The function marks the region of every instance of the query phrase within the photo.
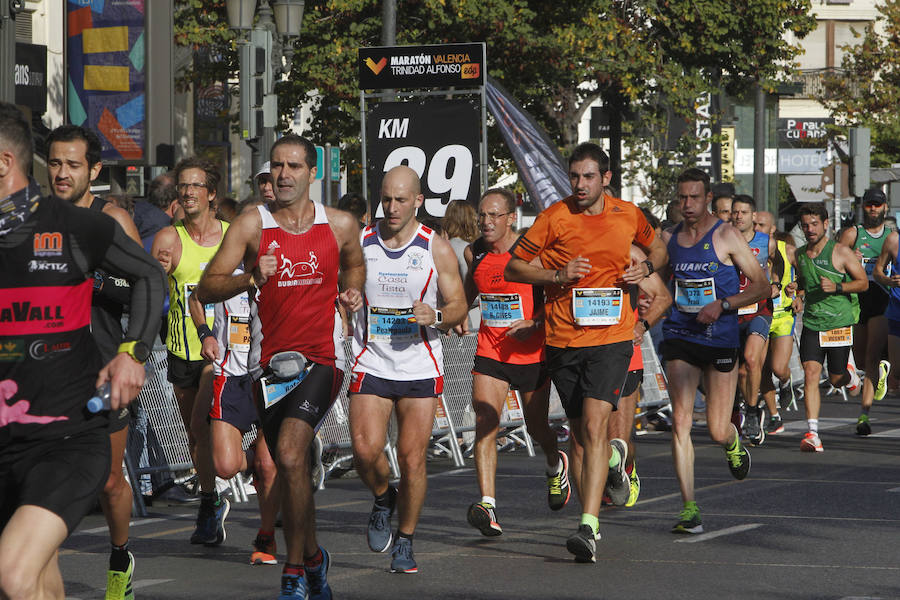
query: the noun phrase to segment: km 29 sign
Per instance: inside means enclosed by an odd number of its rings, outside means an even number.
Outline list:
[[[443,217],[448,203],[459,198],[476,204],[480,193],[479,143],[480,139],[480,110],[476,103],[468,100],[433,100],[424,102],[405,102],[383,103],[374,106],[367,115],[367,167],[368,193],[373,213],[378,219],[384,215],[380,204],[381,186],[385,172],[398,165],[407,165],[419,175],[425,201],[418,216]]]

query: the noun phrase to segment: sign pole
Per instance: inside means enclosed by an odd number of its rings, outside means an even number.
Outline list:
[[[0,101],[15,103],[15,18],[15,14],[12,2],[0,1]]]

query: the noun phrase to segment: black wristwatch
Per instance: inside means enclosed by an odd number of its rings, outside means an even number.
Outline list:
[[[646,264],[648,268],[648,272],[646,276],[647,277],[648,277],[654,273],[655,271],[654,265],[650,259],[646,259],[643,264]]]
[[[650,330],[650,326],[649,322],[645,319],[641,318],[639,321],[643,326],[646,332]]]
[[[142,341],[138,340],[139,341],[123,342],[118,348],[118,352],[126,352],[136,361],[142,364],[146,362],[150,358],[151,350],[149,346]]]
[[[722,298],[721,304],[722,310],[725,311],[730,311],[732,307],[731,306],[730,302],[728,302],[727,298],[723,299]]]

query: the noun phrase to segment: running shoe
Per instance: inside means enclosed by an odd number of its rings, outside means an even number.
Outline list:
[[[320,546],[319,549],[323,556],[323,562],[319,566],[314,568],[307,566],[305,568],[305,572],[308,585],[309,600],[332,600],[332,591],[327,581],[327,575],[330,565],[330,555],[325,549]]]
[[[703,528],[699,508],[694,500],[685,503],[684,507],[679,516],[679,521],[672,529],[672,533],[693,534],[703,533]]]
[[[857,420],[856,429],[856,434],[862,436],[867,436],[871,434],[871,428],[869,418],[867,414],[861,414]]]
[[[889,361],[885,360],[881,360],[879,364],[879,377],[875,389],[874,398],[877,402],[883,399],[887,393],[888,387],[888,375],[891,369],[891,365]]]
[[[367,531],[367,539],[369,548],[374,552],[385,552],[391,545],[393,539],[390,521],[395,509],[397,496],[397,489],[390,486],[388,491],[391,501],[389,507],[381,507],[377,503],[373,505],[369,520]]]
[[[468,523],[480,531],[485,536],[492,537],[502,535],[502,530],[496,518],[495,507],[485,502],[480,502],[470,505],[467,516]]]
[[[737,431],[739,437],[743,435],[743,429],[745,421],[745,416],[743,411],[739,405],[733,409],[731,421]]]
[[[311,466],[310,473],[312,490],[315,492],[324,487],[325,471],[322,460],[323,444],[317,434],[313,439],[310,445],[310,462]]]
[[[779,385],[778,396],[779,406],[785,410],[796,410],[797,408],[795,395],[793,385],[792,379],[790,376],[788,382]]]
[[[124,572],[115,570],[109,570],[108,574],[105,600],[134,600],[133,585],[133,576],[135,561],[134,556],[128,551],[129,563],[127,568]]]
[[[219,503],[215,508],[214,516],[215,520],[215,538],[213,542],[206,545],[220,545],[226,540],[225,521],[230,510],[230,501],[226,498],[221,498]]]
[[[274,536],[266,536],[258,534],[253,544],[254,550],[249,561],[251,565],[273,565],[277,564],[276,553],[276,542]]]
[[[784,423],[782,418],[779,413],[779,415],[771,416],[768,421],[766,432],[768,435],[772,435],[782,433],[784,430]]]
[[[209,505],[201,504],[196,521],[196,527],[190,539],[191,544],[218,545],[225,541],[226,535],[224,526],[224,522],[230,509],[230,502],[225,498],[220,498],[218,503]]]
[[[547,477],[548,493],[548,503],[550,508],[555,511],[563,508],[570,499],[571,491],[568,473],[568,458],[565,452],[559,450],[559,460],[561,465],[561,469],[558,474]]]
[[[626,442],[618,437],[610,441],[610,446],[615,447],[620,456],[620,460],[617,466],[609,470],[606,484],[604,492],[608,495],[613,504],[617,506],[624,506],[628,499],[630,494],[630,479],[625,469],[625,465],[628,451]]]
[[[855,366],[852,362],[852,354],[851,357],[851,362],[847,366],[847,370],[850,377],[850,382],[845,385],[845,389],[849,392],[851,396],[858,396],[862,390],[862,382],[860,379]]]
[[[732,450],[725,450],[727,460],[730,471],[734,478],[738,480],[743,480],[747,475],[750,469],[751,463],[751,459],[749,451],[741,445],[740,440],[737,440],[736,447]]]
[[[762,427],[762,422],[763,414],[759,407],[749,407],[748,405],[747,410],[746,419],[744,425],[744,434],[749,444],[755,446],[763,445],[765,437],[765,432]]]
[[[294,575],[282,574],[281,583],[281,590],[277,600],[305,600],[307,597],[307,583],[305,577]]]
[[[410,539],[398,536],[393,548],[392,553],[391,572],[395,573],[414,574],[418,572],[417,565],[415,561],[412,546],[412,542]]]
[[[575,561],[581,563],[592,563],[596,562],[596,538],[590,525],[585,524],[581,524],[575,534],[574,534],[567,539],[566,546],[567,550],[575,556]]]
[[[822,443],[817,433],[807,432],[802,439],[800,449],[804,452],[823,452],[824,450]]]
[[[625,504],[626,507],[631,507],[635,505],[639,497],[641,486],[639,477],[637,472],[636,463],[633,463],[632,471],[629,477],[630,479],[630,491],[628,499]]]

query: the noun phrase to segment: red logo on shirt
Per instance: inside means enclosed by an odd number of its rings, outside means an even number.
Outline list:
[[[62,246],[63,242],[61,233],[58,232],[46,233],[34,233],[33,252],[35,256],[58,256],[62,255]]]

